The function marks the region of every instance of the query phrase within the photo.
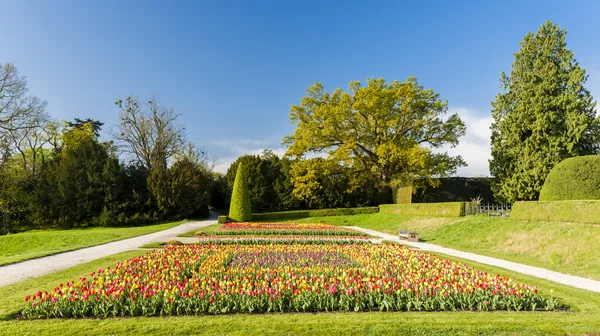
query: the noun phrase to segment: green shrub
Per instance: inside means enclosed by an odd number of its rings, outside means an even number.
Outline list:
[[[570,158],[562,161],[553,168],[547,177],[540,193],[540,201],[571,200],[600,200],[600,156],[590,155]]]
[[[218,222],[219,224],[223,224],[228,222],[228,217],[226,216],[218,216]]]
[[[510,216],[511,219],[524,220],[559,221],[568,222],[590,223],[600,224],[600,200],[567,200],[565,201],[519,201],[514,203]]]
[[[411,186],[407,186],[409,187],[404,187],[394,190],[394,194],[393,196],[395,205],[396,204],[412,203],[413,191],[413,187]]]
[[[428,203],[394,204],[385,204],[379,206],[381,213],[397,214],[404,215],[431,216],[438,216],[457,217],[465,215],[465,202],[444,202],[442,203]]]
[[[332,216],[364,214],[370,214],[379,212],[379,207],[360,207],[358,208],[349,208],[327,209],[303,210],[290,211],[278,212],[260,213],[252,215],[252,220],[257,221],[274,220],[291,219],[311,217]]]
[[[250,201],[246,178],[246,172],[243,163],[239,163],[234,183],[230,205],[229,215],[228,216],[231,220],[240,222],[252,220],[252,214]]]

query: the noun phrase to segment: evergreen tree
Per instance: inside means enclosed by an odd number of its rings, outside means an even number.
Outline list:
[[[566,31],[551,22],[545,22],[535,34],[529,32],[520,44],[521,48],[514,56],[515,60],[509,75],[501,74],[502,91],[492,103],[493,124],[491,128],[492,158],[490,162],[490,173],[497,178],[497,182],[493,187],[496,198],[510,202],[518,200],[536,200],[546,177],[555,164],[569,157],[591,154],[598,152],[598,142],[600,131],[600,121],[595,116],[595,104],[588,90],[583,87],[588,77],[575,59],[572,51],[568,49],[565,41]]]
[[[228,217],[235,221],[243,222],[252,220],[252,213],[249,194],[245,176],[247,176],[244,164],[241,162],[238,166],[235,180],[233,188],[230,208]]]

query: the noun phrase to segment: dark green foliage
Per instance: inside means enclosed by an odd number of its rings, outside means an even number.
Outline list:
[[[520,201],[514,203],[510,216],[511,219],[524,220],[553,221],[587,223],[600,224],[600,200],[567,200],[563,201]]]
[[[235,221],[242,222],[252,220],[252,213],[248,188],[246,182],[247,175],[244,164],[240,163],[237,168],[237,171],[232,193],[231,203],[228,217]]]
[[[238,158],[229,168],[226,175],[222,178],[217,176],[212,196],[212,206],[217,209],[228,209],[238,164],[242,162],[248,169],[248,186],[253,213],[307,209],[347,208],[352,207],[372,206],[391,201],[391,197],[386,190],[381,190],[375,180],[366,177],[359,179],[351,179],[344,171],[328,174],[320,174],[317,181],[319,188],[315,190],[310,200],[301,200],[293,194],[294,186],[291,172],[292,166],[296,161],[285,159],[280,159],[269,150],[265,150],[261,156],[246,155]],[[354,186],[350,183],[360,183]]]
[[[122,194],[122,170],[115,156],[109,150],[109,144],[101,144],[93,136],[81,136],[78,140],[62,150],[55,158],[46,162],[42,167],[34,195],[34,200],[32,204],[33,220],[37,225],[42,227],[47,225],[64,228],[113,225],[116,221]]]
[[[379,207],[362,207],[358,208],[349,208],[327,209],[304,210],[288,211],[278,212],[262,213],[252,214],[252,220],[257,221],[275,220],[290,219],[311,217],[334,216],[364,214],[371,214],[379,212]]]
[[[218,222],[219,224],[223,224],[228,222],[228,217],[226,216],[218,216]]]
[[[83,127],[87,125],[91,125],[93,131],[96,137],[99,137],[99,133],[101,130],[104,123],[98,120],[96,120],[89,118],[83,120],[79,118],[74,118],[74,122],[66,122],[67,127],[73,128],[77,128],[81,129]]]
[[[474,198],[481,197],[482,203],[495,203],[491,186],[494,182],[494,178],[478,177],[473,178],[457,177],[451,177],[449,178],[440,178],[436,180],[440,182],[437,187],[428,186],[420,188],[413,194],[412,202],[417,203],[455,202],[470,201]]]
[[[297,209],[301,203],[297,199],[293,198],[292,193],[293,187],[286,174],[289,169],[289,165],[287,160],[282,160],[269,151],[265,151],[262,156],[254,155],[245,155],[238,158],[229,168],[225,177],[230,196],[233,187],[237,170],[240,163],[243,163],[247,171],[247,183],[253,212],[271,211],[283,209]],[[213,204],[217,209],[219,207]]]
[[[567,200],[600,200],[600,156],[582,156],[567,159],[556,165],[551,171],[546,179],[540,194],[540,201]]]
[[[457,217],[465,215],[465,202],[444,202],[442,203],[423,203],[401,204],[384,204],[379,206],[381,213],[385,213],[403,215],[432,216]]]
[[[545,22],[535,34],[529,32],[520,44],[520,50],[513,55],[515,59],[510,74],[501,73],[501,82],[504,91],[498,95],[492,105],[492,114],[494,121],[492,125],[490,173],[497,178],[497,183],[493,185],[495,197],[506,202],[537,199],[548,174],[555,165],[566,158],[597,153],[599,144],[600,130],[600,119],[595,114],[595,104],[590,93],[584,86],[587,80],[587,75],[577,62],[572,51],[568,49],[565,41],[566,31],[551,22]]]
[[[201,165],[186,158],[184,158],[175,162],[168,170],[169,180],[169,213],[170,217],[179,218],[203,218],[209,215],[210,192],[212,185],[212,174]]]
[[[219,173],[213,173],[213,186],[211,190],[211,206],[219,211],[223,211],[229,208],[229,206],[231,191],[228,186],[227,181],[225,176]]]

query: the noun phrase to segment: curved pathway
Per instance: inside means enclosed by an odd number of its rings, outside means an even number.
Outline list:
[[[141,246],[155,242],[164,242],[172,239],[185,240],[185,238],[174,238],[179,234],[202,228],[216,223],[217,213],[211,212],[209,219],[200,221],[190,221],[169,229],[144,235],[82,249],[29,260],[4,266],[0,266],[0,287],[12,284],[27,279],[40,276],[88,262],[125,251],[136,249]]]
[[[499,267],[520,273],[556,282],[562,284],[574,287],[600,293],[600,281],[590,279],[566,274],[548,270],[543,268],[535,267],[508,261],[501,259],[494,258],[447,248],[432,244],[420,242],[409,242],[405,240],[400,240],[398,236],[353,226],[347,226],[345,227],[385,239],[401,243],[401,244],[416,247],[422,250],[444,254],[480,263]]]

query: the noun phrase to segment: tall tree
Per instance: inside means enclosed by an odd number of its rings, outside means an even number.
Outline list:
[[[119,128],[112,132],[121,151],[126,154],[133,156],[133,159],[143,165],[150,170],[156,166],[165,169],[168,161],[171,157],[180,151],[185,142],[185,128],[176,121],[180,115],[172,108],[167,108],[160,104],[156,97],[150,98],[144,108],[137,98],[129,97],[124,102],[120,100],[115,103],[121,110]]]
[[[301,157],[309,153],[326,153],[327,159],[351,169],[355,172],[354,176],[360,176],[360,172],[376,174],[381,185],[386,188],[398,184],[410,183],[417,178],[437,176],[446,176],[455,172],[457,167],[465,164],[460,156],[453,157],[445,153],[437,153],[432,150],[446,145],[455,146],[461,136],[465,134],[465,126],[457,114],[447,115],[447,102],[440,99],[439,95],[430,89],[425,89],[417,83],[416,78],[410,78],[405,82],[394,81],[388,85],[384,79],[367,79],[367,87],[362,87],[359,81],[350,81],[348,93],[338,88],[331,93],[325,92],[322,83],[316,83],[307,90],[307,95],[301,99],[300,105],[291,105],[290,120],[297,125],[293,135],[284,138],[284,142],[288,147],[287,156]]]
[[[492,115],[494,120],[491,127],[492,158],[490,162],[490,172],[498,181],[493,187],[496,198],[510,202],[518,200],[533,200],[537,199],[546,177],[554,165],[568,157],[597,153],[600,136],[600,119],[595,116],[595,103],[590,93],[584,86],[587,76],[576,60],[572,51],[568,49],[565,39],[566,31],[555,24],[546,21],[535,34],[529,32],[520,44],[521,48],[514,56],[514,62],[509,76],[503,72],[500,79],[503,90],[492,103]]]
[[[185,141],[184,127],[176,122],[180,115],[172,108],[165,107],[159,103],[156,97],[150,98],[144,108],[136,98],[128,97],[124,103],[121,99],[115,103],[121,110],[119,127],[112,132],[122,153],[131,156],[133,161],[145,167],[148,171],[147,185],[152,196],[150,200],[159,211],[156,215],[163,215],[167,214],[169,195],[168,190],[169,178],[167,170],[169,159],[181,151]]]
[[[45,113],[46,103],[35,96],[28,94],[27,82],[25,77],[20,75],[17,68],[10,62],[5,64],[0,64],[0,137],[5,137],[12,132],[25,128],[38,127],[38,125],[31,125],[32,116]]]
[[[119,195],[123,182],[120,178],[122,170],[112,147],[111,143],[100,143],[94,134],[91,123],[79,128],[65,128],[61,140],[61,151],[52,160],[48,160],[42,167],[34,196],[35,202],[33,207],[34,221],[41,225],[51,224],[58,227],[67,228],[79,226],[112,225],[116,220],[120,199]]]

